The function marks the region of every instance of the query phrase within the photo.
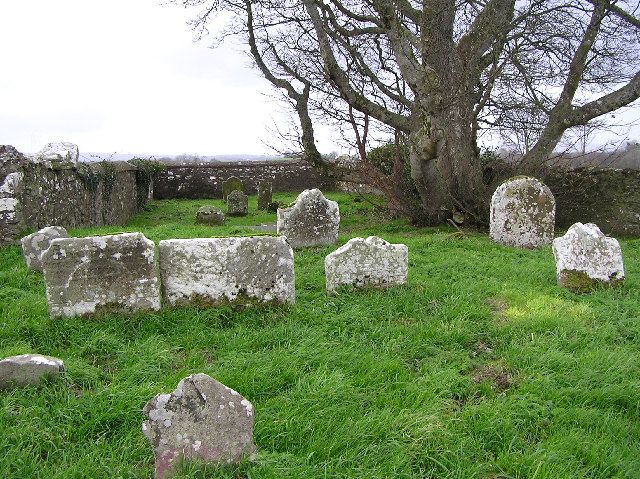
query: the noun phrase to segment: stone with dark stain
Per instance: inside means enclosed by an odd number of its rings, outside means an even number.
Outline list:
[[[207,375],[201,373],[188,376],[181,381],[171,394],[159,394],[146,404],[143,411],[147,419],[142,426],[143,432],[151,444],[155,455],[155,473],[157,479],[167,479],[177,473],[176,466],[181,460],[196,459],[210,463],[223,464],[237,463],[245,458],[250,458],[256,450],[253,440],[254,410],[252,404],[238,393]]]

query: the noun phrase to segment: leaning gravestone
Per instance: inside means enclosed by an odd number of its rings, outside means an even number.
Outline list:
[[[223,182],[223,200],[227,200],[228,195],[233,191],[239,190],[239,191],[243,192],[244,190],[242,181],[236,177],[231,177]]]
[[[331,293],[340,285],[369,286],[385,288],[406,283],[408,267],[408,247],[403,244],[391,244],[378,237],[372,236],[365,238],[354,238],[334,252],[325,257],[326,290]]]
[[[537,179],[528,177],[519,177],[508,180],[498,187],[492,197],[490,215],[490,236],[492,240],[503,245],[527,248],[535,248],[553,242],[555,219],[555,199],[549,188]]]
[[[7,389],[14,387],[24,387],[37,385],[46,378],[51,378],[59,376],[64,370],[64,364],[62,360],[56,358],[34,354],[26,354],[17,356],[8,357],[0,361],[0,390]]]
[[[294,204],[290,207],[277,210],[277,230],[278,234],[286,236],[288,242],[294,248],[329,245],[334,244],[337,240],[340,221],[339,208],[336,202],[326,199],[320,190],[316,189],[304,190],[297,198]]]
[[[246,216],[248,213],[248,196],[243,193],[239,190],[234,190],[228,195],[226,199],[227,207],[227,212],[228,216]]]
[[[198,209],[196,215],[196,223],[210,225],[223,225],[225,217],[223,212],[218,208],[211,206],[203,206]]]
[[[268,181],[261,181],[258,186],[257,210],[268,210],[269,205],[272,201],[272,183]]]
[[[595,224],[587,224],[577,223],[572,225],[564,236],[557,238],[553,241],[553,252],[555,258],[558,284],[575,292],[588,292],[598,284],[609,285],[617,285],[622,283],[624,279],[623,260],[620,245],[616,239],[605,236]]]
[[[37,271],[42,271],[41,256],[44,251],[48,249],[52,240],[58,238],[69,238],[65,228],[58,226],[49,226],[22,238],[21,244],[26,264],[29,269]]]
[[[159,394],[146,404],[143,412],[147,419],[142,426],[143,432],[153,447],[155,458],[155,473],[157,479],[167,479],[177,472],[175,466],[182,460],[195,459],[211,463],[223,464],[236,463],[254,454],[256,449],[253,440],[254,410],[252,404],[238,393],[205,374],[201,373],[189,376],[180,381],[175,390],[170,394]]]
[[[41,258],[44,274],[50,317],[87,315],[101,308],[116,311],[158,310],[160,306],[160,293],[155,260],[154,243],[140,233],[127,233],[115,235],[82,238],[54,239]]]
[[[293,251],[283,238],[270,236],[257,236],[253,237],[240,237],[162,240],[159,244],[160,265],[164,295],[170,305],[195,303],[213,305],[228,301],[243,300],[247,298],[263,302],[295,303],[295,291]]]

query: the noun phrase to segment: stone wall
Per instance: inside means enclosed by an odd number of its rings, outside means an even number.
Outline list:
[[[273,160],[266,161],[222,162],[217,163],[186,165],[168,165],[167,169],[155,173],[153,182],[155,199],[166,199],[181,198],[190,199],[213,198],[222,198],[222,182],[231,177],[237,177],[244,183],[245,194],[257,194],[257,186],[260,181],[271,181],[273,185],[273,191],[301,191],[305,189],[318,188],[322,190],[331,190],[335,188],[334,180],[320,169],[302,160]]]

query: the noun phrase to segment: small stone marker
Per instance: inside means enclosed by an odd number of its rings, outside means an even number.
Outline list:
[[[24,387],[37,385],[44,379],[48,377],[58,377],[64,370],[64,365],[62,360],[56,358],[34,354],[25,354],[17,356],[8,357],[0,361],[0,390],[15,387]]]
[[[553,242],[553,249],[556,265],[558,285],[562,286],[575,292],[588,292],[598,284],[615,286],[622,283],[624,279],[623,259],[619,244],[616,239],[605,236],[595,224],[574,223],[563,237],[556,238]]]
[[[550,189],[537,179],[528,177],[519,177],[508,180],[498,187],[492,197],[490,215],[490,236],[493,241],[508,246],[527,248],[535,248],[553,242],[555,219],[555,199]]]
[[[367,238],[354,238],[350,240],[343,246],[325,257],[325,264],[326,286],[327,292],[332,292],[341,285],[352,285],[357,287],[368,286],[385,288],[406,283],[408,268],[408,247],[403,244],[391,244],[374,235]]]
[[[326,199],[320,190],[316,189],[304,190],[297,198],[293,206],[277,210],[277,230],[278,234],[286,236],[288,242],[294,248],[330,245],[337,241],[340,219],[339,208],[336,202]]]
[[[293,250],[282,237],[256,236],[254,237],[237,237],[163,240],[159,242],[160,266],[165,299],[172,305],[195,303],[209,305],[215,305],[227,301],[241,300],[246,297],[263,302],[273,301],[283,303],[295,303],[295,292]]]
[[[211,206],[204,206],[199,208],[196,214],[196,223],[210,225],[223,225],[225,218],[224,213],[218,208]]]
[[[155,474],[157,479],[166,479],[176,474],[175,465],[182,459],[196,459],[212,463],[226,464],[239,462],[244,458],[252,456],[256,450],[253,440],[254,410],[252,404],[238,393],[207,375],[200,373],[183,378],[171,394],[159,394],[147,403],[143,411],[147,419],[142,425],[142,430],[154,449],[155,461]]]
[[[50,317],[67,316],[79,316],[93,313],[101,307],[114,311],[158,310],[160,306],[160,293],[155,261],[154,244],[141,233],[127,233],[123,234],[80,238],[61,238],[52,240],[51,245],[42,255],[41,259],[43,267]]]
[[[223,182],[222,190],[223,188],[223,199],[226,201],[229,194],[233,191],[238,190],[242,192],[244,191],[244,189],[242,181],[236,177],[231,177]]]
[[[268,210],[269,205],[272,201],[272,183],[268,181],[261,181],[258,186],[257,210]]]
[[[55,143],[48,143],[41,151],[37,153],[33,159],[36,162],[68,163],[76,164],[79,159],[79,150],[77,145],[69,142],[59,142]]]
[[[65,228],[58,226],[49,226],[22,238],[21,244],[26,264],[29,269],[42,272],[41,256],[44,251],[48,249],[52,240],[58,238],[69,238]]]
[[[248,213],[248,196],[238,190],[234,190],[228,195],[226,199],[227,207],[227,214],[230,216],[246,216]]]

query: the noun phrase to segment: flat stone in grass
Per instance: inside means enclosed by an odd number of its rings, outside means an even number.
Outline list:
[[[258,185],[257,210],[268,210],[269,205],[272,201],[272,183],[268,181],[261,181]]]
[[[202,206],[197,210],[196,217],[196,223],[210,225],[223,225],[225,218],[224,213],[220,209],[213,206]]]
[[[89,315],[100,309],[115,311],[159,310],[160,306],[160,292],[155,260],[154,243],[146,238],[142,233],[127,233],[123,234],[80,238],[61,238],[52,240],[51,245],[43,254],[41,258],[43,266],[47,300],[51,317]]]
[[[549,188],[537,179],[528,177],[519,177],[508,180],[498,187],[492,197],[490,215],[490,236],[493,241],[508,246],[527,248],[534,248],[549,244],[553,241],[555,220],[555,199]]]
[[[234,190],[228,195],[226,199],[227,207],[227,214],[230,216],[246,216],[248,213],[248,196],[238,190]]]
[[[383,288],[405,284],[408,270],[408,247],[403,244],[391,244],[378,237],[373,236],[366,238],[354,238],[332,253],[325,257],[326,290],[332,292],[341,285],[352,285],[357,287],[370,286]]]
[[[228,301],[240,301],[248,298],[260,302],[295,303],[295,293],[293,251],[282,237],[256,236],[254,237],[237,237],[163,240],[159,242],[160,265],[164,295],[166,300],[172,305],[187,304],[193,303],[213,306]]]
[[[574,223],[563,237],[556,238],[553,242],[553,249],[556,265],[558,285],[562,286],[575,292],[588,292],[599,284],[613,286],[621,284],[624,279],[624,270],[621,249],[616,239],[605,236],[595,224]]]
[[[277,214],[277,231],[279,235],[284,235],[291,246],[295,248],[330,245],[337,241],[340,219],[339,208],[336,202],[326,199],[320,190],[316,189],[302,191],[291,207],[278,209]]]
[[[170,394],[159,394],[146,404],[143,411],[147,419],[142,425],[143,432],[153,447],[155,458],[155,473],[157,479],[167,479],[176,473],[175,466],[183,459],[196,459],[210,463],[225,464],[236,463],[245,458],[251,458],[256,450],[253,440],[254,410],[252,404],[238,393],[207,375],[202,373],[189,376],[180,381],[175,390]]]
[[[59,226],[49,226],[22,238],[21,244],[26,264],[29,269],[38,271],[42,271],[41,256],[44,251],[48,249],[52,240],[58,238],[67,238],[68,236],[66,229]]]
[[[34,354],[26,354],[17,356],[8,357],[0,361],[0,389],[8,389],[14,387],[24,387],[37,385],[46,378],[51,378],[59,376],[64,370],[64,365],[62,360],[56,358]]]
[[[242,181],[236,177],[231,177],[223,182],[222,190],[223,188],[223,198],[226,202],[228,195],[233,191],[237,191],[244,192],[244,189]]]

